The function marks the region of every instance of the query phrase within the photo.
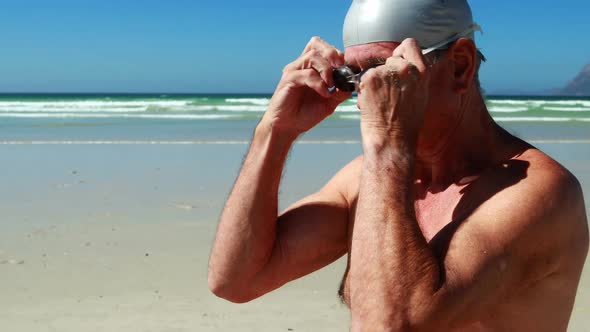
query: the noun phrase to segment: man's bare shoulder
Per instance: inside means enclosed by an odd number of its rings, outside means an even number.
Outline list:
[[[572,264],[579,267],[585,261],[588,245],[588,229],[582,188],[576,177],[563,166],[538,149],[530,148],[499,166],[486,177],[480,187],[487,188],[488,192],[480,198],[487,198],[476,210],[472,218],[477,220],[474,225],[484,228],[483,232],[491,232],[490,240],[509,243],[526,255],[534,255],[540,253],[550,254],[555,258],[550,269],[559,269]]]
[[[585,258],[588,245],[588,226],[582,186],[576,177],[567,169],[549,156],[537,149],[530,149],[521,157],[530,162],[529,178],[524,189],[528,191],[531,196],[538,196],[532,200],[540,204],[536,207],[545,213],[546,218],[542,219],[562,235],[565,246],[573,251],[567,253],[581,255]],[[529,208],[534,209],[530,204]]]
[[[449,290],[465,297],[475,294],[494,299],[486,306],[472,305],[469,317],[475,317],[491,326],[499,324],[494,317],[501,316],[508,322],[524,322],[521,324],[537,324],[535,319],[549,314],[559,318],[556,322],[567,321],[588,249],[588,230],[582,193],[579,182],[568,170],[545,154],[533,148],[529,148],[517,156],[487,170],[474,182],[464,188],[461,199],[455,210],[461,214],[447,236],[439,236],[445,229],[431,242],[444,262]],[[460,291],[466,289],[476,290],[484,284],[496,294]],[[539,297],[552,298],[551,302],[533,300]],[[515,311],[520,312],[519,316],[512,315]]]
[[[540,206],[536,205],[535,210],[541,210],[547,213],[555,213],[555,216],[568,217],[567,220],[583,222],[585,227],[585,218],[581,218],[580,212],[585,212],[583,194],[581,185],[577,178],[567,169],[562,165],[543,152],[535,148],[530,148],[517,157],[511,160],[513,162],[519,162],[527,166],[526,172],[522,180],[516,185],[512,194],[519,195],[524,203],[522,207],[527,207],[532,208],[535,207],[527,203],[529,200],[532,204],[545,203]],[[563,218],[557,218],[563,221]],[[556,218],[548,218],[552,220]]]
[[[541,151],[535,148],[529,148],[517,156],[506,161],[494,167],[483,174],[482,179],[483,185],[498,192],[490,192],[491,204],[511,203],[513,209],[520,210],[534,207],[534,210],[560,210],[559,214],[573,211],[565,207],[575,207],[579,208],[584,205],[581,185],[575,176],[562,165]],[[538,203],[545,203],[539,207]]]

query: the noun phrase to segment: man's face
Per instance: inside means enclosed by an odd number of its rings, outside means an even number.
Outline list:
[[[430,73],[429,98],[428,105],[425,113],[424,124],[421,133],[421,139],[425,144],[430,145],[430,141],[437,141],[445,136],[446,129],[452,127],[457,115],[456,107],[452,107],[456,100],[457,95],[454,91],[453,86],[453,70],[445,60],[443,55],[441,59],[428,69]],[[400,44],[395,42],[380,42],[347,47],[345,50],[345,60],[347,65],[356,70],[363,70],[373,67],[377,64],[382,64],[388,58],[392,56],[393,52]]]
[[[372,43],[347,47],[345,50],[345,60],[346,64],[358,72],[384,63],[388,58],[392,56],[393,52],[400,44],[396,42],[379,42],[377,43]],[[429,66],[430,76],[430,98],[436,99],[440,92],[445,91],[449,84],[453,82],[448,77],[440,74],[449,73],[447,64],[443,61],[436,61],[435,65]],[[428,63],[432,63],[432,58],[424,60]],[[430,53],[427,57],[431,57]]]

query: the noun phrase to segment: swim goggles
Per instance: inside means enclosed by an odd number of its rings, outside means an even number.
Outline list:
[[[333,72],[333,76],[335,87],[342,91],[350,92],[354,92],[363,74],[367,72],[368,70],[384,64],[385,63],[379,63],[374,66],[368,68],[361,71],[355,71],[350,67],[345,65],[334,69]],[[430,47],[422,49],[422,54],[426,55],[436,50],[440,50],[448,48],[448,46],[457,40],[463,38],[476,31],[482,32],[481,28],[478,24],[474,23],[461,33],[458,33]]]

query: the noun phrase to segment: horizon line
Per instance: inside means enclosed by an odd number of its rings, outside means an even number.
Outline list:
[[[139,96],[146,95],[155,96],[153,95],[192,96],[223,96],[228,95],[232,96],[247,95],[257,95],[272,96],[274,92],[105,92],[101,91],[87,92],[36,92],[0,92],[0,96],[21,95],[70,95],[104,95],[102,96],[132,95]],[[484,97],[551,97],[574,98],[590,98],[590,94],[586,95],[565,95],[557,93],[509,93],[504,92],[500,93],[492,93],[484,94]]]
[[[0,95],[14,95],[18,94],[29,95],[39,94],[50,95],[61,95],[65,94],[74,95],[90,94],[113,95],[180,95],[245,95],[269,95],[274,93],[272,92],[157,92],[119,92],[91,91],[73,92],[69,91],[51,92],[42,92],[37,91],[31,92],[4,92],[0,91]]]

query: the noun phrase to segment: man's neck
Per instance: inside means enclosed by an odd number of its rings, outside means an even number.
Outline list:
[[[416,172],[416,180],[435,191],[443,190],[453,183],[461,183],[468,182],[473,179],[485,169],[497,163],[501,158],[505,158],[507,154],[505,143],[510,136],[494,122],[486,108],[485,102],[479,91],[473,90],[462,102],[454,122],[440,127],[442,131],[451,129],[450,135],[432,136],[433,137],[445,137],[445,139],[429,144],[419,144],[417,153]]]

